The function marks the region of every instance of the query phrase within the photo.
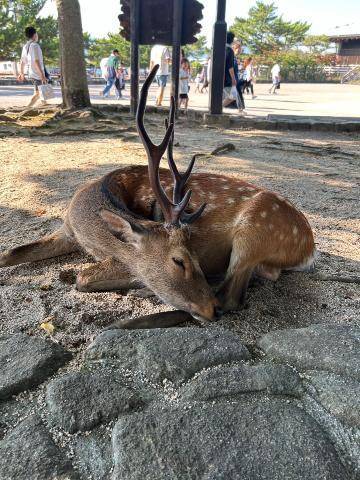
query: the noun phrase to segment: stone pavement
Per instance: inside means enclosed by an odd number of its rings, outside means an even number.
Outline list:
[[[73,356],[53,341],[17,334],[0,337],[0,480],[53,480],[57,479],[132,480],[234,479],[249,480],[355,480],[360,476],[360,328],[317,324],[306,328],[272,331],[258,339],[257,347],[248,349],[236,334],[215,325],[205,328],[190,327],[148,330],[108,330],[98,335],[85,351]]]
[[[265,118],[269,115],[312,117],[343,117],[360,118],[360,112],[358,107],[360,103],[360,85],[322,84],[282,84],[279,95],[268,95],[269,84],[255,84],[255,100],[245,94],[246,111],[249,117]],[[31,95],[32,90],[31,86],[20,85],[14,86],[0,86],[0,108],[7,108],[13,106],[25,106]],[[109,99],[104,99],[100,94],[102,88],[101,85],[89,85],[92,104],[104,103],[129,105],[129,86],[125,92],[123,100],[117,101],[113,93]],[[193,109],[207,111],[208,107],[208,94],[194,94],[195,85],[191,84],[189,108]],[[149,97],[149,104],[155,103],[156,85],[151,86]],[[58,104],[61,100],[60,87],[55,87],[57,97],[49,102]],[[167,87],[165,96],[164,105],[168,105],[169,93],[169,87]],[[224,109],[225,113],[237,115],[237,112],[230,109]]]

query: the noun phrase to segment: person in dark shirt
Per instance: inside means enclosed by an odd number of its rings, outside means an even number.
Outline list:
[[[236,60],[232,46],[235,37],[234,32],[227,32],[226,45],[225,69],[224,80],[224,97],[223,106],[227,107],[235,100],[229,95],[233,86],[237,89],[238,81],[239,80],[236,76],[235,69],[235,64]],[[239,112],[239,113],[243,113],[244,105],[242,97],[242,94],[240,98],[238,91],[237,90],[237,95],[236,102]]]
[[[233,32],[227,32],[226,45],[225,69],[224,82],[224,87],[229,87],[236,86],[236,79],[234,69],[234,63],[235,59],[234,54],[232,47],[232,44],[234,40],[235,36]]]

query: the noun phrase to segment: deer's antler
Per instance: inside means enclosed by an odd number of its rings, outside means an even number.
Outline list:
[[[175,102],[174,97],[171,97],[171,103],[169,117],[170,123],[167,127],[163,141],[159,145],[155,145],[150,139],[146,131],[144,124],[144,114],[146,106],[147,97],[149,88],[160,65],[155,65],[146,79],[141,90],[139,103],[136,116],[136,123],[138,132],[148,156],[149,167],[148,168],[150,185],[160,206],[167,224],[179,226],[185,209],[190,201],[191,193],[190,189],[182,198],[180,198],[174,203],[168,198],[160,183],[159,172],[159,168],[161,159],[164,154],[173,135],[175,112]]]
[[[174,128],[167,147],[167,158],[169,167],[173,177],[174,182],[173,197],[173,202],[175,203],[179,202],[183,195],[184,189],[187,182],[190,176],[195,162],[196,153],[192,158],[185,173],[181,174],[178,169],[173,158],[173,156]],[[187,213],[183,211],[181,218],[182,223],[186,223],[188,224],[192,223],[201,216],[206,206],[206,203],[203,203],[198,210],[191,214]],[[165,123],[166,131],[169,127],[169,123],[174,125],[174,112],[170,111],[169,115],[169,119],[165,119]]]

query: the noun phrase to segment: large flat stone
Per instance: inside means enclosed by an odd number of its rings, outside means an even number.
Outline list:
[[[71,354],[54,342],[37,337],[33,337],[23,334],[0,336],[0,400],[6,399],[20,392],[36,386],[41,383],[67,362],[71,358]]]
[[[218,328],[203,329],[191,328],[181,328],[135,331],[107,331],[97,337],[87,352],[87,358],[91,359],[108,358],[118,358],[124,368],[141,373],[154,382],[161,382],[166,379],[179,383],[190,378],[197,372],[205,368],[237,361],[250,359],[250,355],[247,349],[241,342],[238,336],[226,330]]]
[[[281,365],[261,364],[256,366],[246,365],[241,365],[221,366],[213,369],[200,372],[193,380],[186,384],[181,390],[181,396],[183,399],[202,400],[209,400],[224,397],[230,397],[239,395],[250,392],[258,392],[263,391],[270,394],[288,395],[292,395],[296,396],[301,394],[302,390],[301,380],[297,372],[289,366]]]
[[[74,449],[76,460],[76,466],[83,476],[84,479],[109,480],[111,471],[113,466],[112,457],[111,439],[108,435],[106,438],[98,432],[93,432],[89,435],[85,436],[77,436],[75,440]]]
[[[70,373],[54,380],[47,387],[46,400],[51,416],[52,421],[60,427],[71,433],[78,431],[85,431],[119,416],[123,413],[128,412],[142,405],[142,401],[134,391],[123,384],[120,379],[103,370],[93,373],[83,372]]]
[[[342,422],[351,426],[360,428],[360,383],[353,379],[325,372],[311,371],[313,372],[306,372],[309,380],[315,389],[316,394],[316,398],[324,407],[328,411]]]
[[[360,329],[349,326],[340,326],[317,324],[306,328],[282,330],[273,331],[265,335],[259,340],[258,344],[263,351],[270,357],[293,365],[302,370],[325,370],[337,374],[350,376],[360,380]]]
[[[0,442],[0,476],[1,480],[73,480],[78,479],[78,475],[74,471],[70,462],[65,456],[61,450],[56,446],[45,427],[37,415],[33,415],[22,422]]]
[[[201,480],[256,480],[345,480],[349,478],[326,434],[313,419],[290,402],[272,397],[259,399],[254,398],[236,402],[198,403],[187,408],[181,407],[160,412],[156,410],[132,415],[121,418],[114,427],[112,440],[114,461],[115,465],[112,480],[154,480],[182,479]]]

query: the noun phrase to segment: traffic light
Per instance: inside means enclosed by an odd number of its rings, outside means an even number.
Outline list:
[[[173,43],[173,0],[140,0],[139,29],[139,44],[146,45],[160,44],[169,45]],[[182,36],[181,41],[181,45],[190,44],[196,42],[196,36],[201,30],[201,26],[199,22],[203,17],[202,12],[203,6],[198,0],[174,0],[183,2]],[[130,40],[130,10],[131,0],[121,0],[122,13],[118,16],[122,29],[121,34],[126,40]]]

